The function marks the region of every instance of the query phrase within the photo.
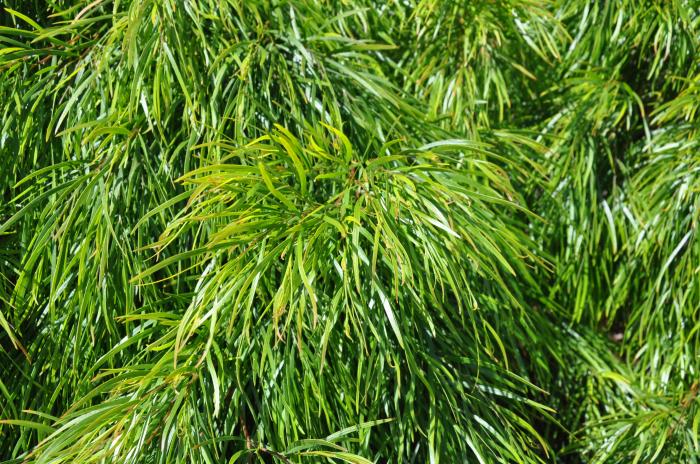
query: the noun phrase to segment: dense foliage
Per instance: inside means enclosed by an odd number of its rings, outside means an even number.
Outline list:
[[[7,0],[0,19],[0,460],[18,463],[202,463],[255,462],[700,463],[700,0]]]

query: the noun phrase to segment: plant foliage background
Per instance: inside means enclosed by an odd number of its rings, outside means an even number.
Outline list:
[[[434,462],[523,463],[694,463],[700,461],[700,240],[698,229],[700,210],[700,3],[695,0],[393,0],[8,0],[0,16],[0,459],[18,463]]]

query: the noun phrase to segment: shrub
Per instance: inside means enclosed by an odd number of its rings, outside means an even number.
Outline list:
[[[14,463],[423,462],[698,463],[700,416],[700,124],[700,4],[696,0],[640,1],[254,0],[52,0],[8,1],[0,17],[0,103],[3,115],[0,144],[0,459]]]

